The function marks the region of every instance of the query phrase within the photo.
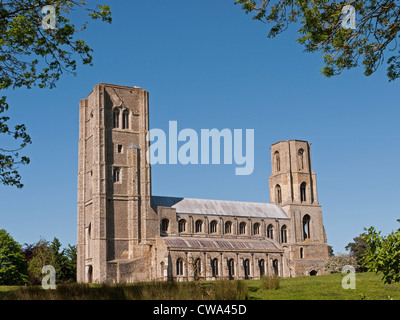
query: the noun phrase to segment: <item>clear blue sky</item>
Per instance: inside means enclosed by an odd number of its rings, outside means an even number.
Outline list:
[[[300,139],[312,142],[313,168],[317,175],[318,191],[328,242],[336,252],[344,252],[344,247],[366,227],[373,225],[385,234],[397,228],[400,168],[399,97],[400,81],[389,83],[385,74],[386,65],[370,77],[365,77],[360,68],[346,72],[328,80],[318,73],[322,66],[321,54],[307,54],[295,40],[297,35],[295,26],[274,40],[266,38],[266,25],[254,21],[231,0],[175,1],[153,0],[140,1],[112,0],[113,24],[91,23],[82,36],[94,50],[94,67],[80,66],[76,76],[65,74],[55,89],[18,89],[7,92],[12,123],[25,123],[34,143],[24,150],[31,159],[31,164],[20,169],[25,187],[21,190],[0,185],[0,228],[4,228],[20,243],[35,243],[42,237],[48,240],[58,237],[63,245],[76,244],[78,120],[79,100],[86,97],[95,85],[102,82],[141,87],[150,92],[150,127],[167,130],[169,121],[178,120],[178,129],[192,128],[199,132],[203,128],[255,129],[255,169],[251,176],[234,176],[235,165],[157,165],[152,168],[153,194],[215,199],[269,202],[268,181],[271,170],[269,146],[279,140]]]

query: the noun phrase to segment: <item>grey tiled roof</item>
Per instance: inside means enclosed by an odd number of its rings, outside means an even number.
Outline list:
[[[242,202],[236,201],[214,200],[200,199],[184,198],[172,197],[152,196],[151,201],[153,206],[159,206],[175,208],[177,213],[196,214],[209,215],[247,217],[256,218],[290,219],[289,218],[279,205],[268,203]]]
[[[222,238],[184,237],[177,237],[169,236],[167,237],[163,237],[163,239],[167,245],[171,248],[198,248],[211,249],[209,248],[218,249],[248,249],[252,250],[279,249],[276,244],[271,241],[267,239],[263,240],[245,239],[232,239]]]

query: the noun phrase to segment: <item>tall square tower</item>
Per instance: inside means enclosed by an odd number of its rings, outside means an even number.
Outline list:
[[[137,87],[129,87],[102,83],[96,86],[86,99],[81,100],[80,105],[79,165],[78,172],[78,241],[77,245],[78,257],[77,282],[108,282],[133,281],[131,269],[135,266],[136,270],[134,274],[141,280],[148,280],[149,275],[147,262],[141,260],[146,259],[150,256],[159,229],[156,215],[150,206],[151,188],[151,170],[145,156],[150,144],[146,141],[146,135],[149,130],[149,96],[147,91]],[[140,271],[145,266],[146,270]]]

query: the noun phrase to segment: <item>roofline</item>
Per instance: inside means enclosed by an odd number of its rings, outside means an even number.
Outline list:
[[[271,147],[277,144],[284,142],[289,142],[293,141],[300,142],[305,142],[311,145],[311,143],[305,140],[293,139],[289,140],[284,140],[276,142],[271,145]]]
[[[243,218],[247,218],[264,220],[270,219],[273,220],[292,220],[288,217],[289,218],[268,217],[247,216],[243,215],[237,216],[239,215],[225,215],[209,213],[196,213],[180,212],[176,212],[177,215],[182,214],[194,215],[207,216],[211,216],[224,217],[228,217],[239,218],[237,217]],[[158,207],[163,207],[165,206],[155,206]],[[164,207],[166,208],[170,208],[172,207]],[[284,210],[285,214],[287,213]]]
[[[153,195],[150,197],[156,197],[175,198],[179,198],[191,200],[200,200],[213,201],[232,202],[238,203],[257,204],[268,204],[275,205],[281,208],[283,208],[282,207],[274,203],[264,202],[250,202],[246,201],[230,200],[211,199],[197,198],[182,197],[168,196],[161,196]]]

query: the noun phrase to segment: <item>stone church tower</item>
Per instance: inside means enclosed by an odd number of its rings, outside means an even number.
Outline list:
[[[310,144],[306,141],[292,140],[275,143],[271,146],[272,170],[270,178],[270,203],[259,203],[219,200],[155,196],[151,194],[151,169],[146,156],[150,146],[146,138],[149,131],[149,93],[141,88],[100,83],[94,87],[88,97],[80,101],[79,128],[79,140],[77,250],[77,282],[116,283],[156,280],[190,281],[194,279],[211,280],[220,278],[239,279],[256,279],[268,274],[275,274],[282,277],[322,274],[328,257],[327,242],[317,195],[316,177],[311,164]]]
[[[325,231],[323,224],[321,207],[318,202],[316,179],[316,175],[312,169],[310,148],[310,144],[305,141],[292,140],[275,143],[271,148],[271,154],[272,172],[269,180],[270,196],[270,202],[280,205],[291,220],[287,233],[289,238],[285,250],[289,258],[290,264],[293,271],[292,276],[308,274],[323,267],[328,257],[327,242]]]
[[[146,152],[149,146],[145,139],[149,128],[149,93],[141,88],[104,84],[98,84],[88,97],[80,102],[79,168],[78,173],[78,267],[77,282],[129,282],[150,279],[153,253],[153,246],[156,236],[159,232],[159,225],[155,212],[150,208],[151,186],[151,177],[150,166],[146,161]]]

